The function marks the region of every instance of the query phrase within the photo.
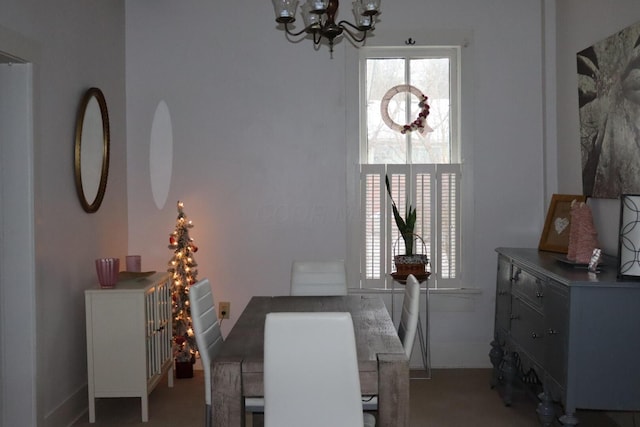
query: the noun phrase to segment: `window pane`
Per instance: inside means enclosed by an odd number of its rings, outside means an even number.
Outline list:
[[[383,122],[380,107],[382,99],[389,89],[405,82],[405,60],[401,58],[392,58],[388,59],[367,59],[367,66],[366,96],[367,108],[367,163],[372,164],[397,163],[403,164],[407,162],[407,145],[405,136],[391,129]],[[404,110],[406,105],[403,101],[400,105],[395,104],[389,108],[392,112],[394,120],[400,120],[404,124],[406,114]]]
[[[450,106],[450,67],[448,58],[427,58],[410,60],[410,84],[420,89],[428,98],[427,102],[430,108],[427,123],[431,130],[423,135],[418,132],[412,132],[410,136],[412,163],[450,163],[451,159]],[[417,100],[414,96],[415,103],[410,121],[414,120],[418,112]]]
[[[428,58],[378,58],[366,60],[367,78],[366,82],[367,128],[367,163],[374,164],[451,163],[450,104],[450,61],[448,57]],[[415,131],[404,134],[390,128],[382,119],[381,105],[383,97],[394,86],[405,84],[413,86],[428,97],[429,113],[427,120],[428,130],[423,133]],[[401,126],[411,123],[417,118],[421,108],[418,97],[408,92],[400,92],[390,99],[385,112],[393,122]]]

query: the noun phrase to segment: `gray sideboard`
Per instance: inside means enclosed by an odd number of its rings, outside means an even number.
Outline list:
[[[640,411],[640,282],[619,280],[616,275],[617,266],[615,258],[605,257],[602,271],[596,274],[558,261],[564,255],[527,248],[498,248],[494,341],[489,355],[494,368],[492,386],[504,385],[503,399],[506,405],[511,405],[513,383],[519,379],[538,379],[543,389],[537,411],[543,425],[551,425],[556,417],[553,402],[559,402],[565,408],[560,420],[564,426],[578,425],[575,409]]]

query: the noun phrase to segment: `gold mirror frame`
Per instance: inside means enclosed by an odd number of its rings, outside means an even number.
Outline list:
[[[97,211],[101,204],[105,193],[108,175],[110,152],[110,138],[108,112],[104,95],[100,89],[94,87],[87,90],[81,101],[77,116],[75,138],[75,157],[74,161],[75,185],[81,205],[86,212],[93,213]],[[98,104],[100,115],[102,138],[96,137],[95,133],[101,131],[95,127],[99,127],[99,123],[87,122],[86,114],[93,99]],[[90,160],[82,156],[82,149],[84,145],[85,153],[95,152],[102,157],[97,159],[100,165],[92,167]],[[97,193],[92,201],[87,198],[89,192],[84,189],[92,182],[88,181],[98,182],[97,189],[92,188],[88,189]],[[96,175],[87,177],[87,173]],[[91,124],[95,128],[89,128]],[[83,170],[85,174],[83,179]]]

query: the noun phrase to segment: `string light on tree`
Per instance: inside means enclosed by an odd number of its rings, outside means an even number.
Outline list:
[[[175,252],[168,264],[168,270],[172,275],[172,289],[173,337],[174,342],[173,349],[176,361],[181,362],[193,361],[197,350],[193,329],[188,295],[190,286],[196,283],[197,271],[197,264],[192,254],[199,250],[189,235],[189,229],[193,227],[193,223],[188,220],[183,210],[184,206],[183,202],[178,201],[177,206],[178,214],[175,230],[170,234],[168,247]]]

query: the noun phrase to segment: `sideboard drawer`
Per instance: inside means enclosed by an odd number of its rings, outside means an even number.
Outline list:
[[[514,297],[512,301],[512,307],[511,338],[535,361],[541,362],[544,357],[544,319],[541,313],[535,310],[519,298]]]
[[[517,266],[513,266],[513,276],[512,293],[527,301],[537,308],[541,310],[543,309],[544,281],[527,270]]]

